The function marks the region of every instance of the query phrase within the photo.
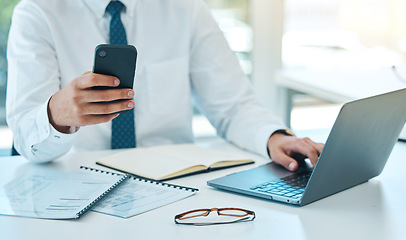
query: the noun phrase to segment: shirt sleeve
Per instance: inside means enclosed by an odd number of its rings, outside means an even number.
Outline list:
[[[260,104],[254,93],[251,85],[248,79],[242,71],[235,55],[229,47],[221,31],[212,17],[208,8],[202,1],[196,1],[196,5],[193,13],[193,22],[192,27],[194,28],[191,40],[191,53],[190,68],[192,85],[197,104],[201,107],[203,112],[216,129],[218,134],[233,143],[244,149],[254,152],[263,156],[269,158],[267,151],[267,142],[272,133],[277,130],[286,128],[281,119],[274,115],[271,111]]]
[[[48,102],[51,96],[60,89],[59,71],[57,59],[52,41],[52,35],[49,30],[47,22],[41,9],[31,2],[27,1],[22,1],[16,7],[13,13],[12,22],[9,35],[7,56],[8,62],[8,76],[6,112],[7,116],[7,122],[13,133],[14,143],[16,149],[21,155],[30,160],[38,162],[43,162],[50,161],[67,152],[72,145],[73,139],[75,134],[63,134],[54,129],[49,122],[47,111]]]

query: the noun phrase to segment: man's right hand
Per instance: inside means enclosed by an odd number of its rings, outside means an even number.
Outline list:
[[[103,123],[110,121],[119,115],[117,112],[132,109],[135,105],[134,101],[130,99],[134,98],[134,91],[131,89],[118,89],[96,90],[90,88],[98,86],[117,87],[120,81],[116,77],[97,74],[91,72],[87,72],[72,81],[66,86],[52,96],[48,104],[48,114],[49,120],[55,129],[63,133],[70,133],[71,127],[78,127]],[[115,100],[123,100],[121,101],[111,102]]]

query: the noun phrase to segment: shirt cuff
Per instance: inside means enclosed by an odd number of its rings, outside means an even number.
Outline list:
[[[268,153],[268,148],[267,144],[270,137],[274,132],[281,129],[285,129],[285,127],[278,126],[272,125],[273,126],[268,126],[263,128],[259,130],[256,138],[256,142],[255,146],[257,146],[256,152],[260,154],[262,156],[268,159],[270,159],[270,157]]]

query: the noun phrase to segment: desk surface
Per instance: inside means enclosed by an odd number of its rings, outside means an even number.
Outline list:
[[[396,90],[401,89],[406,87],[406,82],[403,82],[396,76],[391,68],[386,69],[372,70],[301,70],[284,70],[278,73],[275,79],[277,83],[281,86],[314,96],[335,103],[342,103],[379,94]]]
[[[88,212],[78,220],[46,220],[4,216],[0,216],[0,233],[1,239],[113,239],[240,239],[394,239],[404,239],[404,233],[406,206],[406,178],[404,174],[406,150],[406,143],[397,143],[382,174],[368,182],[303,207],[296,207],[245,196],[225,192],[207,186],[206,181],[234,172],[254,167],[250,165],[216,171],[209,173],[191,176],[170,181],[172,183],[200,188],[199,192],[194,196],[128,219],[123,219],[93,212]],[[178,225],[174,224],[173,217],[178,213],[197,208],[211,208],[213,207],[237,207],[250,209],[257,213],[257,218],[252,222],[234,224],[199,227]],[[92,152],[94,153],[68,154],[48,166],[60,170],[72,170],[82,165],[103,168],[94,164],[99,157],[104,156],[107,152]],[[20,157],[1,157],[0,162],[1,173],[0,178],[0,184],[4,185],[14,177],[23,173],[34,166]],[[254,154],[244,152],[221,140],[216,140],[209,143],[198,143],[210,147],[248,155],[256,160],[255,167],[268,161]]]

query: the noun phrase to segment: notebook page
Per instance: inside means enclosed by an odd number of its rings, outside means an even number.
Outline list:
[[[210,166],[214,163],[221,161],[234,161],[245,160],[250,159],[243,156],[239,156],[234,154],[230,154],[224,151],[219,151],[217,150],[200,147],[193,144],[179,144],[175,145],[165,145],[153,147],[149,148],[154,151],[181,159],[192,164],[202,164],[206,166]]]
[[[92,210],[98,212],[115,216],[126,218],[143,213],[156,208],[175,202],[193,195],[196,193],[197,189],[193,189],[184,187],[171,185],[137,178],[130,178],[117,187],[113,192],[95,206]]]
[[[188,168],[194,165],[194,163],[187,161],[175,156],[168,155],[163,152],[152,151],[153,148],[135,148],[105,157],[96,162],[105,166],[110,167],[137,175],[147,178],[154,179],[159,179],[164,176],[183,169]]]

